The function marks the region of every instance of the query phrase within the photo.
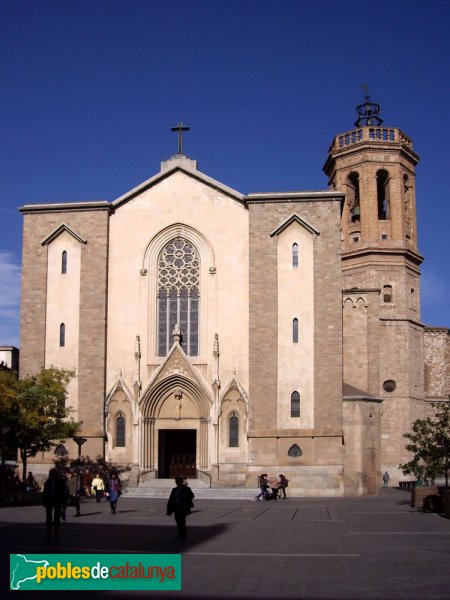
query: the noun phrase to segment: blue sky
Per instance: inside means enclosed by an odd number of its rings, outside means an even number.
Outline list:
[[[411,137],[421,159],[417,171],[419,247],[426,259],[422,269],[422,320],[430,325],[450,326],[449,240],[448,225],[450,214],[449,191],[449,45],[450,5],[449,1],[324,1],[211,0],[207,1],[135,0],[57,0],[3,0],[0,15],[1,110],[0,183],[0,345],[19,345],[19,307],[22,219],[17,207],[29,203],[107,199],[111,201],[159,171],[160,162],[177,152],[176,137],[169,129],[181,120],[192,128],[185,138],[184,153],[198,160],[201,171],[242,192],[326,189],[327,181],[322,169],[333,136],[354,127],[356,105],[363,100],[362,83],[369,83],[372,100],[380,103],[385,125],[398,127]]]

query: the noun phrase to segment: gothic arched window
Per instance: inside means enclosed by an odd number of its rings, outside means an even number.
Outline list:
[[[236,414],[234,413],[230,416],[229,423],[229,447],[239,447],[239,420]]]
[[[288,456],[293,457],[298,457],[302,456],[303,453],[301,449],[297,444],[293,444],[289,449],[288,452]]]
[[[61,262],[61,272],[62,274],[66,274],[67,272],[67,251],[64,250],[62,253]]]
[[[68,452],[64,444],[61,443],[57,445],[54,452],[56,453],[54,454],[60,457],[64,457],[68,455]]]
[[[294,268],[298,268],[298,244],[296,243],[294,243],[292,247],[292,267]]]
[[[296,391],[294,391],[291,395],[291,417],[300,417],[300,394]]]
[[[294,318],[293,321],[292,325],[292,329],[293,343],[298,343],[299,337],[299,327],[298,318]]]
[[[116,440],[115,447],[125,447],[125,417],[120,412],[116,419]]]
[[[59,345],[60,347],[64,347],[65,345],[65,324],[63,323],[60,324],[59,341]]]
[[[191,356],[197,356],[199,351],[199,303],[200,261],[198,252],[194,245],[186,239],[181,237],[176,237],[164,246],[158,257],[157,311],[158,317],[157,342],[158,356],[165,356],[172,345],[172,332],[178,323],[181,333],[180,343],[184,351]]]

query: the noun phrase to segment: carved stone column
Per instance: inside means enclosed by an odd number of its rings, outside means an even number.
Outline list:
[[[208,427],[210,419],[205,417],[201,417],[200,420],[199,443],[199,461],[201,469],[208,469]]]

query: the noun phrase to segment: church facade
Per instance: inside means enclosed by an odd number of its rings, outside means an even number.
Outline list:
[[[28,205],[21,208],[24,218],[20,369],[22,377],[51,365],[75,371],[66,400],[82,423],[83,455],[103,459],[129,470],[130,486],[179,474],[209,480],[213,486],[236,485],[255,487],[260,472],[287,475],[293,495],[376,494],[384,469],[390,471],[392,482],[402,478],[397,466],[407,458],[402,436],[414,419],[427,414],[427,399],[448,399],[448,330],[425,327],[420,318],[420,255],[417,245],[415,170],[418,159],[410,139],[397,128],[387,128],[367,118],[354,129],[334,137],[323,169],[328,179],[327,191],[242,194],[198,171],[197,163],[180,152],[162,163],[160,172],[115,201]],[[78,446],[71,439],[64,443],[70,457],[77,458]],[[55,457],[48,453],[40,462],[50,463]]]

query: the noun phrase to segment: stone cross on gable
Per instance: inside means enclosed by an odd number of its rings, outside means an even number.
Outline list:
[[[183,126],[183,124],[181,120],[176,127],[172,127],[170,131],[177,131],[178,133],[178,154],[182,154],[182,152],[183,132],[191,130],[189,126]]]

